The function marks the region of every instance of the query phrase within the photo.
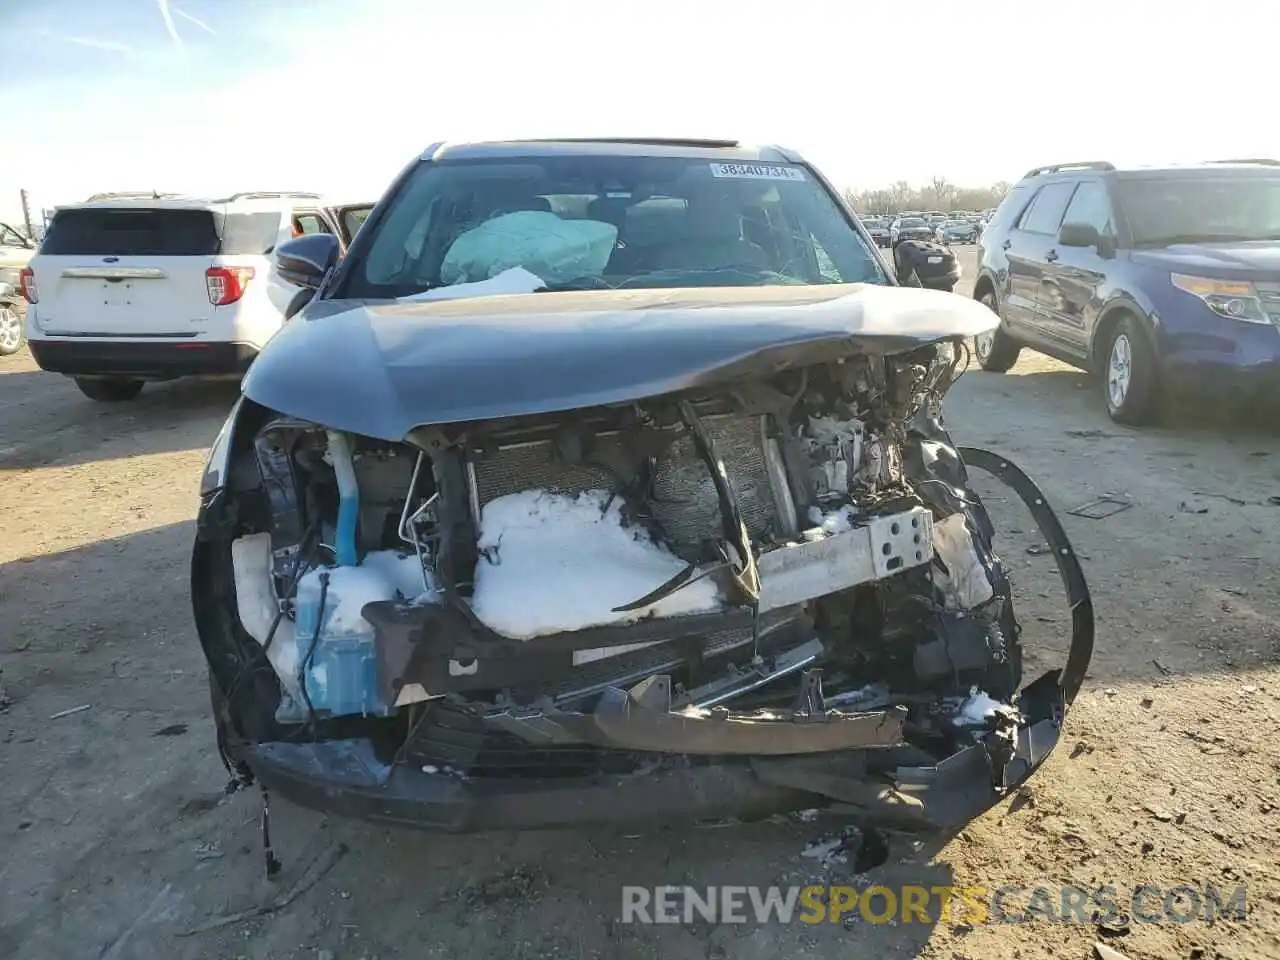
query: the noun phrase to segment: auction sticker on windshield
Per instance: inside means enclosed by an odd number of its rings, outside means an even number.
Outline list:
[[[786,166],[712,162],[710,166],[713,177],[721,178],[754,179],[773,180],[802,181],[806,179],[803,171],[795,167]]]

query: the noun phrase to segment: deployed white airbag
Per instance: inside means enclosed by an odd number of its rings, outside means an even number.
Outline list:
[[[486,280],[514,267],[523,267],[549,284],[562,283],[582,277],[601,275],[612,254],[617,238],[617,229],[614,225],[594,220],[564,220],[552,213],[541,211],[519,211],[495,217],[461,234],[445,253],[440,270],[440,279],[445,285]]]
[[[401,300],[418,302],[461,299],[487,296],[529,294],[544,289],[546,285],[541,278],[520,267],[512,267],[485,280],[432,288],[425,291],[400,298]]]

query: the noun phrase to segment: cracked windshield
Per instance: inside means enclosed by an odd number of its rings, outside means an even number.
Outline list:
[[[394,213],[376,228],[353,291],[358,295],[402,295],[441,286],[484,280],[520,266],[541,278],[551,290],[874,282],[886,282],[885,274],[865,240],[850,228],[835,199],[799,165],[744,166],[681,158],[549,158],[539,163],[442,164],[424,168],[401,188]]]

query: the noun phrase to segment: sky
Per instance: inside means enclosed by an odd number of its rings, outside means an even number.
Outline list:
[[[1275,84],[1272,18],[1256,0],[1069,0],[879,0],[593,0],[0,0],[0,99],[7,115],[5,160],[0,166],[0,220],[17,219],[21,187],[37,209],[107,190],[156,190],[204,195],[250,189],[297,189],[375,200],[402,167],[433,141],[611,135],[724,137],[796,148],[841,187],[874,188],[902,179],[920,185],[938,174],[965,186],[1015,179],[1037,164],[1084,159],[1143,164],[1247,156],[1280,156],[1280,126],[1267,119]]]

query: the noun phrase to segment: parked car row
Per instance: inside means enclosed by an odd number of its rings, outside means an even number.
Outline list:
[[[981,234],[982,230],[980,221],[976,219],[968,219],[953,218],[942,221],[935,229],[935,238],[937,242],[949,245],[953,243],[976,243]]]
[[[861,216],[862,222],[879,247],[893,247],[902,239],[930,240],[947,245],[955,243],[976,243],[984,228],[984,222],[981,214],[960,212],[949,214],[932,213],[908,213],[898,216],[882,217],[871,215]]]
[[[976,339],[976,354],[984,370],[1008,371],[1026,346],[1096,374],[1108,414],[1119,422],[1138,424],[1152,421],[1175,394],[1191,393],[1216,400],[1274,401],[1280,393],[1280,161],[1236,160],[1155,169],[1119,168],[1108,162],[1065,163],[1031,169],[1008,193],[982,237],[974,296],[999,315],[999,328]]]
[[[891,245],[890,225],[892,221],[888,218],[868,216],[860,218],[869,235],[878,247],[886,248]]]
[[[911,239],[924,240],[934,240],[935,229],[926,218],[909,216],[896,219],[890,226],[890,245],[893,246],[903,240]]]

